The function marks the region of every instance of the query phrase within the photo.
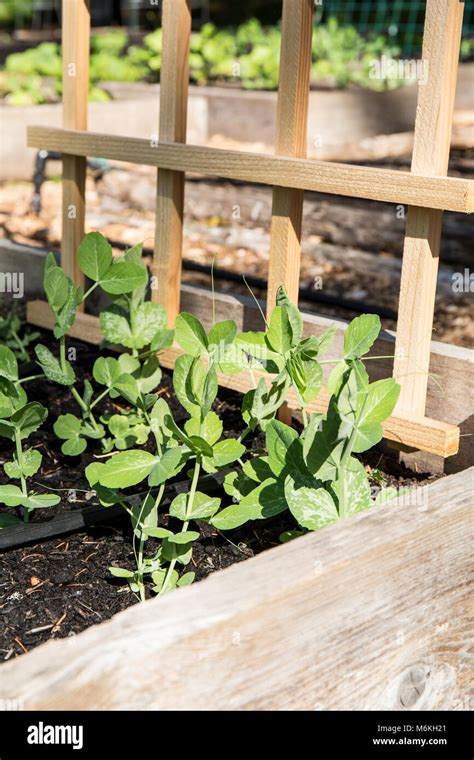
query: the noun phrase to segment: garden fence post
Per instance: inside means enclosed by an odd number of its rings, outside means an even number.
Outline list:
[[[164,0],[162,18],[163,44],[160,79],[160,107],[159,138],[160,142],[186,143],[187,106],[189,71],[189,50],[191,27],[191,0]],[[170,326],[174,325],[175,319],[179,311],[182,258],[185,172],[159,168],[158,172],[155,231],[155,250],[152,270],[153,276],[152,299],[166,307]]]
[[[62,0],[62,11],[63,111],[63,128],[87,130],[88,117],[90,14],[88,0]],[[84,234],[85,204],[86,158],[63,153],[62,239],[61,250],[61,265],[66,274],[72,278],[76,285],[83,285],[84,278],[77,264],[76,253]]]
[[[410,207],[408,212],[402,269],[394,368],[394,377],[401,383],[401,392],[396,413],[403,416],[425,416],[425,411],[429,366],[443,211],[417,207]],[[461,0],[427,0],[422,58],[426,80],[420,80],[411,171],[416,174],[446,176],[448,167],[464,4]]]

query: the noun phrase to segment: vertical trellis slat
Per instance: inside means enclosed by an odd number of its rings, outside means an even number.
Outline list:
[[[87,130],[89,64],[90,16],[88,0],[62,0],[63,91],[63,128]],[[78,246],[84,235],[86,161],[84,157],[64,154],[63,159],[62,241],[61,248],[61,261],[64,271],[79,285],[83,283],[83,276],[76,263],[76,254]]]
[[[302,158],[306,158],[308,116],[314,7],[313,0],[284,0],[283,8],[280,68],[275,153],[281,155]],[[300,245],[304,191],[275,186],[273,193],[270,258],[267,299],[267,316],[271,313],[279,285],[285,285],[292,300],[297,302],[300,270]]]
[[[163,34],[163,44],[160,79],[160,112],[159,141],[186,142],[187,107],[189,70],[189,46],[191,27],[191,0],[164,0],[162,20]],[[167,310],[169,323],[173,325],[179,310],[181,275],[185,175],[183,172],[158,169],[155,232],[155,253],[153,267],[153,299],[164,305]]]
[[[425,410],[441,232],[443,211],[411,207],[408,213],[401,282],[394,375],[401,383],[401,393],[397,413],[405,415],[424,416]],[[428,0],[427,5],[422,58],[427,76],[426,82],[420,84],[411,172],[441,176],[447,174],[464,4],[459,0]]]

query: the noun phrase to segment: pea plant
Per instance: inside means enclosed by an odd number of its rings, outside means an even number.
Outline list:
[[[0,486],[0,503],[10,507],[22,507],[23,521],[28,523],[31,512],[37,509],[56,505],[61,500],[57,495],[36,493],[28,488],[28,479],[37,473],[41,466],[42,458],[41,453],[33,448],[24,447],[24,441],[43,424],[48,414],[47,408],[37,402],[29,402],[21,384],[30,378],[20,380],[18,364],[15,354],[8,346],[0,345],[0,436],[12,441],[15,447],[12,460],[4,463],[4,470],[9,480],[19,480],[20,486],[10,483]],[[5,512],[0,515],[0,529],[19,523],[19,518],[13,513]]]
[[[223,423],[212,407],[218,390],[217,369],[221,355],[231,345],[236,333],[235,323],[228,321],[216,323],[207,335],[199,320],[187,313],[183,313],[176,319],[176,340],[186,352],[178,357],[173,376],[173,387],[179,401],[189,416],[182,428],[177,424],[165,399],[156,400],[149,414],[149,423],[155,439],[155,451],[133,450],[115,453],[106,463],[92,463],[86,471],[89,482],[96,491],[103,504],[121,503],[130,515],[134,532],[134,551],[137,569],[110,568],[112,574],[127,580],[131,589],[142,601],[145,597],[145,577],[150,575],[153,592],[162,595],[176,587],[193,583],[194,572],[178,572],[191,561],[193,544],[200,536],[199,530],[189,528],[196,521],[209,521],[220,508],[221,499],[211,497],[198,489],[201,472],[214,473],[227,468],[245,454],[245,447],[239,439],[223,437]],[[178,531],[159,526],[158,513],[167,483],[181,472],[185,466],[189,467],[189,489],[175,497],[169,507],[169,515],[180,526]],[[126,505],[126,499],[119,489],[124,489],[146,483],[147,491],[142,503],[131,509]],[[151,538],[159,541],[158,548],[148,557],[145,552],[146,542]]]
[[[20,316],[14,306],[9,313],[4,317],[0,317],[0,340],[1,344],[11,349],[17,358],[22,362],[27,362],[30,358],[28,347],[39,338],[39,334],[37,331],[25,330]]]
[[[296,308],[289,303],[284,293],[280,293],[279,302],[272,317],[268,332],[255,340],[253,334],[238,337],[236,342],[246,343],[250,354],[256,342],[268,349],[263,365],[268,369],[274,365],[281,371],[271,385],[284,382],[292,385],[301,404],[304,426],[301,434],[274,418],[263,417],[266,440],[266,454],[246,461],[239,471],[231,472],[225,479],[225,490],[236,502],[212,517],[211,523],[220,530],[235,529],[248,521],[271,517],[289,509],[302,529],[286,535],[286,540],[307,530],[316,530],[368,508],[373,504],[369,480],[363,465],[355,455],[366,451],[381,440],[383,433],[382,424],[392,413],[399,396],[399,385],[391,378],[370,383],[362,358],[371,348],[380,331],[380,319],[373,315],[363,315],[352,321],[345,334],[343,356],[335,365],[328,380],[328,389],[331,394],[327,414],[307,414],[305,404],[316,396],[321,386],[322,372],[317,357],[327,346],[333,334],[332,328],[318,339],[301,340],[301,321]],[[393,489],[381,489],[375,502],[379,504],[393,496]],[[244,398],[243,414],[246,421],[249,405]],[[256,414],[252,419],[261,424]]]
[[[41,343],[35,347],[38,362],[45,376],[51,381],[68,387],[79,408],[80,416],[69,413],[59,416],[54,426],[55,433],[63,442],[61,451],[68,456],[77,456],[87,448],[87,439],[100,440],[103,451],[108,452],[114,448],[125,449],[132,445],[146,443],[150,430],[147,420],[147,411],[155,400],[146,396],[160,383],[161,371],[155,353],[172,342],[173,333],[166,328],[166,314],[160,305],[145,301],[148,278],[146,267],[141,258],[142,246],[133,247],[121,257],[114,259],[111,246],[100,233],[93,232],[86,235],[79,247],[77,259],[80,269],[92,283],[86,292],[76,287],[57,264],[52,253],[47,256],[44,277],[44,287],[48,301],[55,318],[53,333],[58,342],[57,355]],[[113,303],[102,312],[100,321],[106,340],[132,350],[122,354],[118,359],[99,357],[92,368],[93,378],[102,388],[95,396],[91,381],[85,379],[81,390],[67,352],[67,336],[75,321],[78,309],[98,286],[111,297]],[[106,415],[97,421],[95,407],[107,395],[113,398],[121,397],[134,408],[119,415]],[[142,356],[138,351],[148,345],[150,350]],[[108,427],[109,437],[104,426]]]

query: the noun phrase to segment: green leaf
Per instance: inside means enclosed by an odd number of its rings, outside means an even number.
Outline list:
[[[268,425],[266,429],[266,444],[268,452],[270,467],[275,475],[279,475],[286,465],[287,461],[287,453],[292,443],[298,439],[298,433],[287,425],[277,420],[272,420]]]
[[[173,535],[172,531],[161,527],[150,527],[152,528],[147,528],[143,531],[148,537],[152,537],[160,539],[167,538]]]
[[[150,344],[150,350],[157,352],[165,348],[171,347],[173,343],[174,337],[174,329],[160,329],[154,334]]]
[[[346,331],[344,337],[344,355],[345,359],[359,358],[367,353],[370,349],[380,333],[381,325],[380,318],[376,315],[364,314],[352,320]]]
[[[134,578],[135,574],[131,571],[126,569],[110,566],[109,571],[114,577],[125,578],[129,579]]]
[[[186,573],[185,573],[181,576],[177,582],[177,587],[182,587],[187,586],[192,584],[195,578],[195,573],[191,571]]]
[[[223,425],[217,414],[211,410],[202,421],[196,417],[192,417],[186,421],[184,428],[188,436],[201,436],[209,445],[213,446],[221,437],[223,429]]]
[[[16,385],[11,381],[3,377],[0,377],[0,418],[9,417],[22,407],[27,403],[27,396],[21,385]],[[0,426],[0,435],[11,438],[10,434],[5,432],[1,432],[2,428]]]
[[[212,458],[213,462],[216,467],[224,467],[229,465],[243,456],[246,450],[245,446],[236,439],[226,439],[214,444],[212,451]]]
[[[71,439],[79,437],[81,430],[81,420],[73,414],[69,413],[68,414],[59,416],[53,426],[55,434],[58,438],[65,439]]]
[[[341,421],[334,398],[330,402],[326,419],[321,422],[317,416],[312,417],[306,430],[303,445],[303,453],[309,472],[323,482],[335,480],[346,442],[346,438],[341,430]]]
[[[20,432],[21,438],[25,438],[38,429],[48,416],[48,410],[38,402],[30,402],[11,416],[11,421]]]
[[[136,309],[133,332],[133,344],[132,348],[139,349],[150,344],[158,331],[162,332],[166,329],[167,319],[166,311],[162,305],[148,301],[141,304]]]
[[[200,533],[196,531],[187,531],[176,534],[172,534],[166,538],[171,543],[180,544],[188,544],[195,541],[199,539]]]
[[[145,285],[148,279],[148,275],[146,270],[138,264],[123,262],[125,263],[113,262],[104,276],[100,279],[100,284],[103,290],[109,294],[116,295],[129,293],[136,288]]]
[[[216,323],[210,330],[208,338],[209,348],[215,347],[218,351],[220,355],[219,359],[223,357],[226,349],[235,339],[237,332],[237,326],[234,320],[227,320]]]
[[[273,478],[274,474],[270,466],[268,457],[257,457],[247,460],[244,464],[243,471],[247,476],[257,483],[260,483],[269,478]]]
[[[103,235],[97,231],[86,234],[79,246],[77,253],[77,258],[80,269],[85,275],[95,282],[102,280],[110,268],[113,259],[112,248]]]
[[[99,482],[103,485],[110,488],[125,488],[136,485],[147,478],[157,461],[157,457],[145,451],[136,450],[117,453],[108,460],[99,476]]]
[[[192,450],[199,455],[207,457],[213,457],[213,449],[202,437],[198,436],[189,436],[189,445]]]
[[[184,351],[194,357],[199,357],[202,353],[206,353],[208,349],[208,340],[203,327],[199,320],[194,316],[186,312],[182,312],[176,319],[175,328],[175,338]]]
[[[41,344],[35,345],[35,352],[39,363],[46,377],[53,382],[63,385],[70,386],[74,384],[75,380],[75,374],[71,365],[67,360],[63,371],[59,362],[49,349]]]
[[[148,484],[152,487],[160,485],[177,475],[183,467],[186,461],[186,456],[183,456],[183,450],[179,447],[174,447],[166,450],[162,456],[155,463],[150,473],[148,480]]]
[[[201,417],[204,419],[210,410],[213,403],[216,398],[218,390],[218,382],[216,370],[214,366],[209,367],[206,372],[201,386],[195,386],[194,377],[197,364],[193,371],[193,386],[195,390],[195,394],[200,402],[201,408]],[[199,360],[199,366],[203,366]]]
[[[140,395],[140,392],[136,378],[128,374],[121,374],[114,382],[112,391],[118,393],[130,403],[135,406]]]
[[[337,330],[336,325],[333,323],[317,338],[319,346],[318,354],[319,356],[326,352],[333,340],[336,334]]]
[[[387,378],[376,382],[369,385],[366,400],[358,419],[357,428],[357,436],[353,447],[353,451],[359,453],[365,451],[370,448],[381,440],[383,436],[383,429],[381,423],[385,421],[392,413],[398,400],[400,393],[400,387],[396,381],[391,378]]]
[[[18,365],[16,357],[13,351],[5,345],[0,345],[0,376],[1,376],[13,382],[18,381]]]
[[[189,354],[180,355],[176,360],[173,375],[173,387],[179,401],[186,411],[193,416],[200,415],[201,411],[200,405],[193,391],[191,374],[195,359]]]
[[[5,513],[0,513],[0,530],[3,529],[23,524],[23,521],[17,517],[11,514]]]
[[[160,569],[152,573],[151,577],[155,585],[152,590],[156,593],[160,592],[167,576],[167,569]],[[167,586],[167,591],[171,591],[175,588],[177,584],[179,579],[179,575],[177,571],[173,570],[169,576]]]
[[[68,279],[68,291],[66,300],[63,306],[56,314],[56,319],[53,331],[54,336],[59,339],[68,333],[75,321],[77,308],[82,301],[83,297],[83,292],[81,288],[76,288],[71,280]]]
[[[140,502],[132,507],[132,525],[135,535],[141,540],[142,534],[150,529],[157,527],[158,517],[158,506],[154,497],[153,497],[149,491],[141,505]]]
[[[5,506],[15,507],[21,505],[24,498],[24,496],[20,488],[12,484],[0,486],[0,503],[7,505]]]
[[[140,375],[137,379],[137,384],[141,393],[149,393],[155,390],[158,386],[161,380],[162,374],[157,358],[154,355],[144,362],[140,372]]]
[[[273,350],[281,355],[285,355],[290,350],[292,343],[293,333],[288,311],[285,307],[280,306],[276,306],[273,310],[271,315],[269,328],[266,334],[266,341]]]
[[[30,494],[27,498],[23,498],[22,504],[27,510],[31,510],[43,508],[48,508],[56,505],[61,502],[60,496],[53,494]]]
[[[350,457],[338,478],[333,484],[333,491],[337,498],[339,514],[343,518],[365,510],[371,506],[371,490],[363,464],[353,457]]]
[[[109,388],[113,386],[114,383],[122,373],[119,363],[116,359],[108,357],[99,357],[95,362],[93,366],[93,376],[96,382]]]
[[[275,380],[268,389],[263,377],[260,379],[256,389],[253,389],[245,394],[242,405],[242,415],[245,422],[254,427],[258,423],[264,429],[275,414],[285,399],[288,392],[289,378],[286,372],[284,382],[278,383]]]
[[[68,295],[68,278],[64,272],[57,264],[53,253],[49,252],[46,257],[43,283],[48,302],[53,312],[57,314],[66,302]]]
[[[118,304],[113,303],[104,309],[100,314],[100,326],[105,338],[108,342],[121,345],[129,348],[133,348],[133,340],[131,328],[127,312],[123,307]]]
[[[258,486],[242,499],[239,504],[234,504],[224,509],[213,517],[210,521],[212,525],[221,530],[227,530],[236,528],[251,520],[262,519],[274,516],[288,509],[283,489],[283,484],[272,479],[268,479]]]
[[[66,439],[61,448],[62,453],[68,456],[79,456],[87,447],[87,441],[83,438]]]
[[[315,488],[309,488],[305,486],[298,488],[292,477],[286,477],[284,493],[290,510],[300,526],[312,531],[320,529],[338,520],[338,514],[336,506],[329,493],[323,487]]]
[[[30,477],[38,471],[41,465],[42,455],[35,449],[29,449],[23,453],[23,465],[22,469],[16,460],[12,462],[6,462],[4,465],[4,470],[9,478],[20,479],[22,474],[25,477]]]
[[[85,474],[89,484],[96,492],[101,504],[106,507],[114,504],[124,499],[123,495],[118,491],[104,487],[99,483],[100,474],[105,466],[105,463],[96,462],[92,462],[85,468]]]
[[[188,516],[186,511],[189,494],[182,493],[177,495],[173,500],[170,506],[169,513],[172,516],[184,521],[192,519],[197,520],[205,520],[209,519],[218,511],[221,502],[220,498],[214,498],[196,490],[193,502],[192,508]]]

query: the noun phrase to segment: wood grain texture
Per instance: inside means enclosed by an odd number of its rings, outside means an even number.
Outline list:
[[[307,132],[312,49],[314,6],[313,0],[284,0],[282,22],[280,68],[276,126],[275,154],[299,158],[306,158]],[[274,308],[277,290],[281,285],[285,286],[292,302],[297,302],[300,276],[301,237],[304,191],[282,187],[274,187],[273,194],[267,300],[267,319]]]
[[[402,499],[330,526],[212,575],[208,580],[134,607],[70,639],[57,640],[0,667],[0,693],[3,698],[21,698],[28,710],[126,709],[131,710],[201,709],[206,710],[355,710],[468,710],[471,673],[469,651],[472,632],[469,582],[472,578],[465,536],[472,520],[473,469],[413,491],[410,502]]]
[[[400,414],[422,415],[425,411],[430,353],[441,235],[442,211],[418,207],[409,209],[402,266],[394,375],[402,387],[397,409]],[[422,59],[427,70],[426,82],[419,85],[419,91],[411,171],[415,174],[447,175],[462,25],[464,3],[457,0],[427,0]]]
[[[162,21],[163,37],[163,46],[160,75],[160,119],[159,132],[160,140],[186,143],[187,106],[189,75],[189,50],[191,26],[191,0],[164,0]],[[179,302],[181,275],[185,176],[183,171],[161,168],[158,172],[155,230],[155,249],[153,267],[155,282],[152,294],[154,300],[164,305],[167,311],[169,323],[172,327],[179,310]]]
[[[406,418],[398,415],[389,418],[384,425],[384,437],[388,440],[443,457],[453,456],[457,453],[459,446],[459,427],[451,422],[444,422],[422,416]],[[98,318],[90,315],[79,315],[70,332],[71,337],[80,338],[99,345],[102,339]],[[47,302],[33,301],[28,304],[27,318],[30,323],[49,329],[53,327],[54,321]],[[185,298],[185,307],[205,321],[212,311],[210,307],[210,295],[204,289],[188,289],[197,297]],[[253,380],[246,372],[236,375],[219,375],[219,385],[245,393],[253,387]],[[319,334],[330,324],[330,320],[320,319],[304,315],[305,335]],[[160,353],[160,362],[165,367],[172,368],[181,351],[177,346]],[[472,410],[472,405],[464,398],[465,386],[468,376],[466,372],[472,353],[464,349],[467,358],[463,364],[464,372],[459,381],[460,385],[458,391],[463,395],[465,404],[464,409]],[[368,362],[370,371],[376,365],[376,378],[390,375],[391,365],[386,359],[375,362]],[[324,388],[314,403],[308,406],[309,411],[327,411],[328,396]],[[345,326],[343,323],[332,349],[327,355],[328,359],[340,357]],[[388,350],[393,350],[393,343],[388,335],[386,340],[379,340],[371,354],[385,356]],[[288,398],[288,408],[299,409],[295,395],[290,391]],[[217,293],[216,302],[224,312],[228,302]],[[228,308],[226,313],[227,319],[231,314],[237,321],[239,329],[244,326],[236,313]],[[271,376],[255,372],[254,375],[257,380],[261,376],[270,381]],[[437,418],[441,411],[439,402],[433,409]],[[220,310],[216,308],[217,317]]]
[[[309,159],[302,159],[163,142],[152,148],[148,140],[56,128],[28,127],[28,146],[58,150],[84,156],[101,156],[109,159],[154,166],[173,170],[292,188],[422,207],[471,213],[474,209],[474,181],[469,179],[420,175],[408,172],[326,162]]]
[[[62,37],[63,93],[62,97],[63,107],[63,128],[87,130],[87,119],[89,80],[89,58],[90,16],[88,0],[62,0]],[[84,234],[86,162],[85,157],[65,153],[63,157],[63,176],[61,266],[77,285],[84,285],[84,277],[77,264],[76,253]]]

